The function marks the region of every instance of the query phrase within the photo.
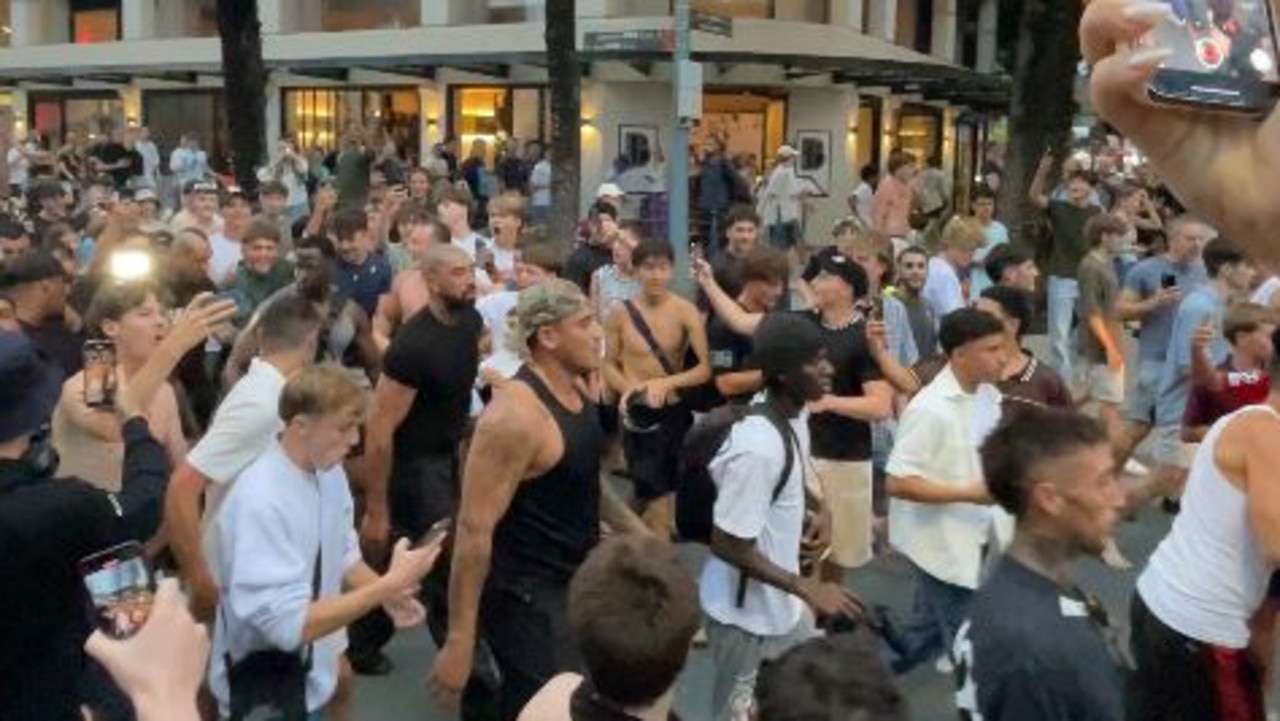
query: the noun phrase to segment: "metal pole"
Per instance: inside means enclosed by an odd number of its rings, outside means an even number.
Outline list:
[[[666,152],[668,175],[668,237],[675,254],[677,287],[687,295],[692,295],[693,287],[690,270],[689,245],[689,130],[692,120],[680,116],[682,86],[686,86],[688,62],[691,56],[691,0],[674,0],[674,41],[672,95],[673,110],[670,136],[671,140]]]

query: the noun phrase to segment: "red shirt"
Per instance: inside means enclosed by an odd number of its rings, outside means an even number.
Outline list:
[[[1200,384],[1194,384],[1189,394],[1182,425],[1189,428],[1211,425],[1222,417],[1246,406],[1264,403],[1269,395],[1271,384],[1269,374],[1266,370],[1242,371],[1234,369],[1229,360],[1219,367],[1216,373],[1217,389]]]

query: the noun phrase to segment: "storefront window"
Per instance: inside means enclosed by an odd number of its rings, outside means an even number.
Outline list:
[[[168,158],[170,152],[176,148],[183,134],[193,133],[209,157],[211,166],[219,170],[227,168],[230,146],[226,120],[226,107],[222,90],[145,90],[143,97],[143,110],[144,120],[163,158]]]
[[[322,30],[329,32],[336,31],[376,29],[391,29],[417,26],[421,24],[421,0],[321,0],[321,18]]]
[[[897,136],[897,144],[902,150],[912,153],[919,164],[923,165],[929,157],[939,154],[941,146],[941,112],[934,109],[918,106],[903,106],[900,112],[900,118]]]
[[[786,98],[782,96],[745,91],[732,93],[708,93],[703,95],[703,117],[692,133],[692,144],[701,153],[716,140],[725,147],[727,155],[752,168],[752,175],[759,174],[766,161],[785,141]]]
[[[124,104],[115,93],[98,93],[38,96],[33,94],[29,100],[31,126],[56,143],[61,143],[70,131],[92,143],[108,137],[114,128],[124,126]]]
[[[488,22],[492,24],[529,22],[540,22],[545,20],[545,0],[488,0]]]
[[[693,0],[692,8],[696,11],[737,18],[748,18],[769,19],[774,16],[774,10],[775,0]]]
[[[119,0],[74,0],[70,7],[70,32],[72,42],[79,44],[110,42],[118,41],[121,36],[121,12]]]
[[[873,98],[863,97],[860,102],[858,112],[858,119],[856,129],[856,148],[857,170],[868,164],[879,169],[879,142],[881,135],[881,106],[879,101]]]
[[[420,99],[416,88],[338,89],[305,88],[283,90],[284,132],[293,136],[300,147],[307,149],[317,148],[327,153],[337,149],[343,132],[354,126],[381,128],[395,144],[402,157],[413,158],[418,152],[421,129]]]
[[[452,134],[458,138],[462,152],[467,153],[476,139],[487,142],[488,159],[491,163],[497,146],[513,138],[521,141],[544,140],[548,127],[546,94],[541,87],[454,87],[450,97]]]

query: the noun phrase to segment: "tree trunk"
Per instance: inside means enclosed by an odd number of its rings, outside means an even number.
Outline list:
[[[1078,27],[1082,5],[1076,0],[1023,0],[1020,20],[1009,115],[1009,140],[1000,192],[1000,206],[1003,219],[1014,239],[1033,245],[1038,241],[1036,234],[1038,212],[1027,199],[1027,192],[1038,164],[1046,149],[1051,149],[1057,158],[1062,159],[1070,142],[1072,121],[1078,107],[1073,92],[1080,56],[1077,35],[1069,30]]]
[[[265,129],[265,92],[267,75],[263,58],[261,30],[256,0],[217,0],[217,18],[221,42],[223,79],[232,156],[232,165],[237,184],[251,197],[256,197],[258,184],[256,170],[264,162],[266,154]]]
[[[581,105],[580,101],[581,73],[576,44],[576,0],[546,0],[545,23],[545,37],[549,83],[551,126],[552,204],[547,228],[548,236],[563,244],[567,252],[572,245],[579,213],[580,166],[581,156],[580,123]]]

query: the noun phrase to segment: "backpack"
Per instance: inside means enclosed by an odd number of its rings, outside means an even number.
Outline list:
[[[785,458],[782,472],[772,491],[770,505],[777,501],[789,478],[795,462],[795,443],[794,434],[787,421],[769,406],[761,403],[744,405],[730,403],[715,409],[700,419],[687,434],[680,450],[676,482],[675,517],[677,531],[681,540],[710,545],[713,527],[714,507],[719,493],[707,467],[718,453],[735,425],[749,415],[757,415],[767,417],[783,437],[785,451]]]

